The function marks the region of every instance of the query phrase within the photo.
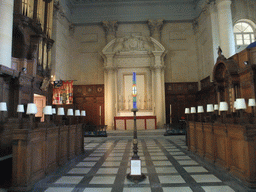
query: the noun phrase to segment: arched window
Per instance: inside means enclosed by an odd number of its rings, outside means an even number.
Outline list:
[[[239,46],[248,45],[253,42],[255,41],[255,36],[253,27],[249,23],[242,21],[237,23],[236,23],[234,27],[234,33],[236,46]]]

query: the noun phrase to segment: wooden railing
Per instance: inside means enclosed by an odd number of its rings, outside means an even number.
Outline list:
[[[225,169],[235,176],[244,181],[250,187],[256,187],[256,168],[255,164],[256,160],[256,126],[253,124],[248,124],[244,125],[236,124],[209,123],[195,122],[189,122],[188,133],[188,144],[189,150],[195,153],[204,158],[212,163]]]
[[[31,189],[34,183],[43,178],[48,174],[56,170],[56,169],[83,152],[84,148],[82,123],[75,125],[64,125],[53,127],[44,128],[40,128],[32,130],[24,129],[13,129],[13,172],[12,185],[11,190],[16,191],[27,191]]]

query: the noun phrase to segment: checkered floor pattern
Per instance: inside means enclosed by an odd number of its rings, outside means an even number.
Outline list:
[[[149,136],[138,138],[139,155],[142,161],[142,171],[146,176],[145,180],[137,184],[129,181],[126,177],[130,170],[130,160],[133,154],[133,150],[132,137],[118,136],[118,132],[115,132],[115,136],[109,136],[106,138],[85,138],[85,153],[69,163],[54,173],[37,183],[32,191],[35,192],[117,192],[202,192],[235,192],[254,191],[247,188],[241,183],[227,174],[227,173],[207,163],[187,150],[185,143],[185,136],[154,136],[154,132]]]

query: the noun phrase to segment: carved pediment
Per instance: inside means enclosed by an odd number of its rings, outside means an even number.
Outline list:
[[[113,40],[103,49],[103,53],[112,52],[113,53],[125,52],[144,51],[150,52],[155,51],[162,51],[166,50],[164,48],[158,41],[151,37],[139,36],[124,36],[126,37],[117,38]]]

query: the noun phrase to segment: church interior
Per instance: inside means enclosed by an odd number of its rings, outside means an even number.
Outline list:
[[[252,0],[56,0],[1,0],[0,7],[0,165],[8,171],[0,173],[0,191],[60,191],[85,192],[89,191],[124,192],[217,191],[256,191],[256,121],[255,114],[256,74],[256,2]],[[146,174],[146,180],[135,184],[126,179],[126,175],[131,169],[130,159],[136,143],[139,149],[142,165],[141,171]],[[181,125],[184,120],[186,135],[167,135],[167,131]],[[134,128],[134,113],[137,118],[138,143],[132,139]],[[135,100],[137,112],[133,113]],[[132,74],[136,72],[136,82]],[[132,91],[136,85],[136,94]]]

